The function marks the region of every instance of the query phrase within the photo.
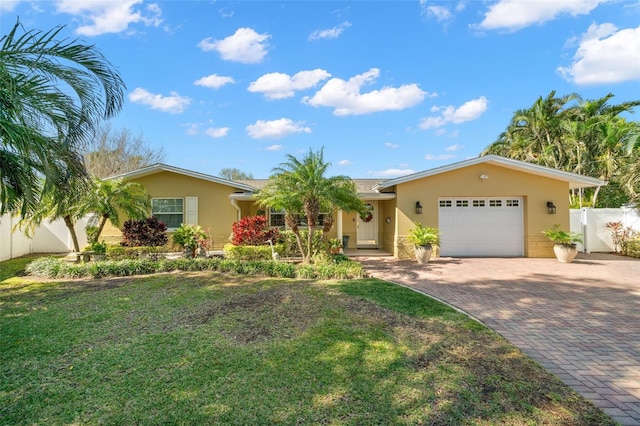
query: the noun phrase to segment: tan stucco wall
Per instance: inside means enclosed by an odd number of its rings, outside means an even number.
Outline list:
[[[416,220],[429,227],[438,227],[438,197],[473,197],[506,196],[523,197],[524,243],[524,256],[529,257],[553,257],[552,243],[540,232],[558,223],[564,229],[569,230],[569,185],[564,182],[489,164],[480,164],[431,176],[401,184],[396,187],[397,205],[396,215],[397,223],[397,240],[394,247],[394,255],[403,258],[413,257],[413,248],[406,240],[407,233]],[[557,208],[557,215],[548,215],[546,205],[547,201],[553,201]],[[423,215],[415,214],[415,202],[419,200],[423,208]],[[478,177],[483,174],[489,178],[484,182]]]
[[[161,172],[132,180],[145,186],[152,198],[163,197],[171,197],[180,198],[198,196],[198,225],[209,230],[214,242],[212,249],[219,250],[228,242],[233,223],[237,220],[237,211],[231,204],[229,196],[234,190],[228,186],[171,172]],[[103,233],[108,240],[120,235],[120,230],[110,225]],[[249,203],[243,203],[244,210],[249,212]]]

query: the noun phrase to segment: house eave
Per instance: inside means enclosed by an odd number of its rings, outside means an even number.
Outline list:
[[[210,175],[160,163],[156,163],[133,171],[105,178],[105,180],[120,179],[129,180],[146,176],[161,172],[171,172],[195,178],[228,186],[233,188],[251,192],[255,190],[255,188],[246,184]]]
[[[569,185],[570,189],[574,189],[594,187],[606,185],[607,182],[599,179],[559,170],[543,166],[495,155],[488,155],[462,161],[416,173],[385,181],[373,187],[373,189],[378,191],[390,188],[399,184],[460,169],[477,164],[491,164],[536,175],[567,182]]]

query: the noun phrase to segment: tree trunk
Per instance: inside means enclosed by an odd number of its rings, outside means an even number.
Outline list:
[[[297,220],[295,216],[289,213],[285,213],[285,222],[288,227],[292,230],[296,238],[297,245],[300,252],[304,260],[304,252],[303,245],[299,229],[297,225]]]
[[[80,262],[80,251],[79,244],[76,233],[73,220],[70,216],[67,215],[63,217],[64,222],[68,229],[71,235],[74,247],[74,251],[76,252],[76,262]]]
[[[102,215],[98,228],[96,231],[95,235],[95,239],[96,243],[98,241],[102,231],[109,217],[109,215]]]
[[[592,208],[596,208],[596,204],[598,195],[599,192],[601,187],[599,185],[595,190],[592,199]]]

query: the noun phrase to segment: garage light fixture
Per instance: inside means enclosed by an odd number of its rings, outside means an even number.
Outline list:
[[[482,174],[478,177],[484,182],[489,178],[486,174]]]
[[[418,202],[417,200],[416,204],[415,209],[416,214],[422,214],[422,207],[419,200]]]
[[[547,206],[547,210],[548,214],[556,214],[556,207],[552,201],[548,201],[546,204]]]

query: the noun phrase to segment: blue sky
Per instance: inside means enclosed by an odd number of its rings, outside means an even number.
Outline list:
[[[537,98],[555,90],[559,96],[575,92],[590,100],[614,93],[616,103],[640,98],[640,3],[636,1],[577,0],[477,1],[265,1],[257,2],[105,0],[67,0],[27,1],[3,0],[0,4],[0,29],[5,35],[19,17],[25,28],[45,30],[64,24],[63,35],[95,44],[121,73],[127,85],[125,108],[111,123],[115,129],[125,128],[142,135],[150,146],[164,148],[167,164],[215,175],[223,168],[237,168],[263,179],[290,154],[297,156],[324,147],[325,159],[332,164],[329,175],[342,174],[357,178],[395,177],[474,157],[499,136],[516,110],[530,107]]]

